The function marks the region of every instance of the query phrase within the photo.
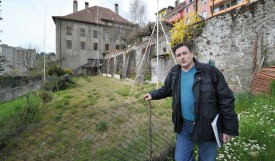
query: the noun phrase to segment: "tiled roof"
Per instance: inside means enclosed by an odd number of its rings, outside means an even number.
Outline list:
[[[166,13],[167,16],[175,12],[175,11],[178,12],[178,9],[181,8],[186,5],[186,2],[184,1],[178,5],[172,10],[170,12]]]
[[[262,68],[260,72],[259,71],[253,79],[252,84],[251,90],[252,89],[252,94],[259,93],[269,93],[270,95],[270,89],[271,81],[274,80],[275,80],[275,66],[272,66],[268,68]]]
[[[55,19],[60,19],[76,21],[80,22],[93,23],[97,24],[97,10],[98,12],[98,20],[99,18],[98,24],[103,24],[103,21],[113,21],[126,24],[133,25],[135,25],[134,24],[125,19],[118,15],[110,9],[98,6],[95,6],[79,11],[73,13],[65,16],[54,16],[52,17],[55,22]]]

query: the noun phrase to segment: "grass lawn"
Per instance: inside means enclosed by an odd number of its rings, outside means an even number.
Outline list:
[[[143,99],[143,94],[156,88],[155,85],[145,84],[136,84],[131,91],[132,83],[126,81],[118,80],[102,77],[93,77],[91,78],[76,78],[76,85],[66,90],[52,93],[53,100],[45,104],[41,105],[42,115],[42,122],[30,126],[9,142],[3,152],[11,160],[17,157],[28,160],[62,160],[70,158],[74,160],[108,160],[147,160],[149,155],[148,126],[149,118],[147,104]],[[253,96],[249,94],[236,94],[236,110],[238,114],[240,134],[238,137],[234,137],[230,143],[224,145],[222,149],[218,151],[217,160],[222,161],[228,160],[233,161],[237,160],[242,161],[274,160],[275,138],[274,116],[275,110],[275,100],[271,97],[263,95]],[[167,99],[152,101],[151,107],[152,117],[152,146],[154,158],[166,158],[166,160],[173,160],[171,156],[175,141],[175,137],[171,120],[171,99]],[[17,110],[19,105],[24,105],[24,96],[20,99],[1,104],[0,107],[1,116],[7,115],[11,112]]]
[[[148,114],[147,105],[142,98],[145,93],[155,88],[154,85],[135,85],[130,96],[132,84],[130,82],[101,77],[93,77],[88,79],[78,78],[76,80],[77,84],[73,87],[66,90],[52,93],[53,97],[52,101],[41,106],[42,114],[42,120],[39,124],[33,125],[26,129],[19,135],[9,142],[9,146],[5,150],[6,154],[12,159],[17,157],[32,160],[46,159],[51,160],[62,160],[66,158],[72,158],[76,160],[89,160],[92,155],[97,160],[122,160],[133,158],[143,160],[148,157]],[[174,144],[175,136],[172,131],[171,118],[171,101],[167,100],[156,101],[152,103],[152,130],[154,143],[152,147],[155,157],[167,154],[166,150]],[[161,108],[155,108],[161,106]]]
[[[18,98],[17,99],[2,103],[0,103],[0,120],[6,117],[10,117],[9,116],[18,112],[18,110],[21,110],[26,104],[26,98],[27,97],[23,96]],[[30,95],[30,100],[34,102],[39,102],[39,98],[33,93],[31,94]]]

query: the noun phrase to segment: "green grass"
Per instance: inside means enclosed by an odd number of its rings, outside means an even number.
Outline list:
[[[100,77],[91,77],[89,82],[82,78],[75,79],[77,85],[66,90],[53,93],[53,100],[40,106],[43,110],[43,121],[52,123],[25,132],[26,136],[17,140],[13,140],[14,143],[10,145],[12,152],[29,156],[31,155],[23,153],[31,149],[48,160],[61,160],[65,158],[71,158],[75,160],[89,160],[91,156],[98,160],[104,159],[115,160],[128,160],[135,157],[135,153],[141,154],[143,157],[137,159],[145,158],[148,154],[148,105],[142,98],[144,94],[152,90],[157,86],[150,84],[136,85],[133,89],[129,105],[121,107],[130,93],[131,85],[124,82]],[[239,93],[234,95],[236,99],[235,106],[239,119],[240,136],[234,137],[230,144],[224,144],[222,149],[218,151],[217,161],[222,161],[226,160],[255,161],[261,160],[265,161],[275,157],[274,151],[275,147],[275,129],[274,125],[275,101],[272,96],[260,95],[252,95],[248,93]],[[165,147],[174,145],[175,141],[175,135],[173,132],[171,120],[171,110],[172,98],[162,100],[151,101],[153,133],[153,138],[154,156],[160,156],[165,153]],[[9,116],[10,113],[15,113],[24,107],[26,98],[24,97],[0,105],[0,116]],[[170,154],[164,157],[168,160],[174,160]],[[43,145],[43,149],[48,149],[48,151],[44,151],[36,145]],[[35,95],[30,98],[34,98],[33,103],[37,99]],[[44,145],[40,143],[45,139]],[[34,139],[36,144],[31,144]],[[34,133],[37,131],[42,133]]]
[[[0,103],[0,121],[1,119],[1,118],[5,118],[18,112],[18,111],[23,109],[23,108],[26,104],[26,97],[24,96],[22,96],[18,98],[17,99],[2,103]],[[40,102],[39,98],[33,93],[29,95],[30,97],[30,101],[36,104],[39,104]]]
[[[15,100],[4,103],[0,105],[1,109],[0,126],[0,146],[6,145],[7,144],[10,146],[17,144],[17,142],[12,140],[9,139],[11,139],[16,135],[20,134],[22,132],[21,128],[24,128],[29,125],[35,123],[39,122],[41,120],[40,99],[33,92],[32,94],[28,94]],[[2,109],[7,108],[4,110]]]
[[[219,151],[218,156],[218,160],[231,160],[252,161],[256,161],[261,160],[265,161],[274,160],[275,156],[274,152],[275,146],[275,121],[274,123],[275,115],[275,99],[270,98],[275,96],[265,95],[262,94],[253,96],[249,94],[245,93],[236,95],[236,108],[238,112],[239,124],[239,129],[240,133],[239,136],[233,138],[231,142],[223,145],[225,146]]]
[[[23,107],[25,103],[25,99],[26,99],[25,97],[21,97],[15,100],[10,101],[3,103],[0,104],[0,118],[6,117],[10,115],[11,114],[16,112],[18,108],[22,108]]]
[[[123,88],[118,91],[116,92],[120,95],[125,97],[128,96],[129,96],[130,92],[130,89],[128,88]]]

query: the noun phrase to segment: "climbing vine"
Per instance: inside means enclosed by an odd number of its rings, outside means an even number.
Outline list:
[[[184,40],[190,41],[191,40],[202,33],[202,29],[205,25],[205,23],[200,16],[199,17],[197,12],[190,12],[189,14],[185,15],[173,24],[173,26],[171,30],[170,29],[171,37],[170,46],[175,46],[176,44],[181,42]]]

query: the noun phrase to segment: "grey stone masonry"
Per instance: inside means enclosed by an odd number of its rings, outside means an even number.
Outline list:
[[[274,62],[275,48],[275,0],[259,0],[232,11],[213,17],[207,20],[201,36],[196,38],[195,43],[196,54],[198,54],[198,59],[204,62],[211,60],[215,61],[215,66],[222,70],[225,77],[229,84],[239,85],[237,78],[240,80],[240,85],[247,90],[252,80],[253,73],[252,72],[253,63],[254,43],[256,40],[256,35],[258,34],[257,52],[258,66],[265,55],[266,62]]]
[[[255,45],[253,44],[257,44],[256,53],[257,51],[257,65],[260,66],[264,57],[264,61],[270,64],[275,62],[275,0],[258,0],[260,1],[253,2],[241,7],[205,20],[206,25],[202,30],[201,35],[195,39],[195,48],[194,53],[196,58],[200,61],[206,63],[210,61],[214,61],[214,65],[223,72],[225,78],[233,91],[241,90],[248,90],[252,80],[253,74],[253,61]],[[159,60],[159,67],[157,68],[157,62],[155,46],[156,38],[151,45],[150,58],[151,78],[152,82],[163,82],[168,72],[175,63],[171,55],[169,53],[166,40],[163,35],[159,40],[159,51],[161,56]],[[139,65],[142,64],[142,52],[140,51],[145,49],[148,41],[144,41],[144,42],[120,52],[118,55],[123,54],[126,59],[126,55],[133,54],[135,58],[132,62],[123,61],[124,71],[122,71],[123,78],[128,76],[125,70],[129,73],[137,73]],[[129,72],[129,68],[134,71]],[[143,67],[147,65],[143,65],[141,71]],[[157,71],[159,68],[159,74]],[[159,76],[157,79],[157,73]]]

